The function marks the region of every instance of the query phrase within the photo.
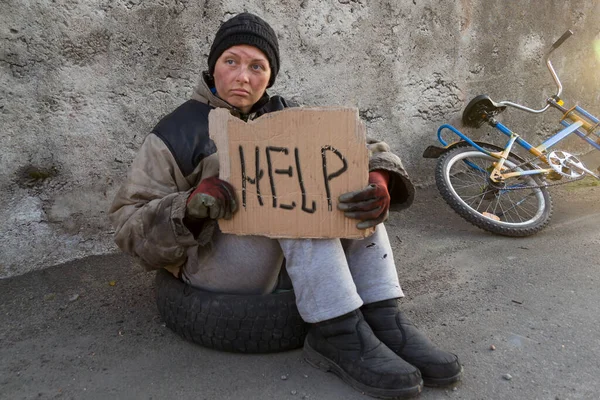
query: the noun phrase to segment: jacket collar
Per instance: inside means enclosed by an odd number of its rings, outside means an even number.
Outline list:
[[[244,120],[253,119],[257,111],[265,105],[269,101],[270,97],[266,92],[263,95],[253,106],[248,114],[244,114],[238,109],[219,97],[218,95],[212,92],[211,88],[215,86],[212,78],[207,71],[204,71],[198,84],[194,90],[191,97],[192,99],[216,108],[226,108],[230,110],[232,114]]]

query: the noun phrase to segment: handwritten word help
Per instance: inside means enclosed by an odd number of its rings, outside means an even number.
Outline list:
[[[257,146],[249,154],[254,153],[253,177],[248,175],[248,153],[241,144],[238,149],[240,158],[241,170],[242,202],[243,207],[246,208],[248,192],[248,185],[255,185],[257,199],[260,206],[266,206],[263,197],[263,189],[261,189],[261,181],[265,176],[265,167],[268,178],[268,185],[272,199],[271,207],[292,210],[297,206],[296,200],[289,204],[278,203],[277,188],[278,180],[283,179],[296,178],[301,196],[300,200],[302,211],[311,214],[317,210],[317,203],[313,201],[309,208],[307,204],[307,197],[302,172],[300,152],[298,148],[294,148],[292,153],[288,147],[282,147],[268,146],[263,149]],[[335,147],[325,145],[320,148],[320,156],[322,161],[323,183],[324,191],[327,197],[328,211],[332,211],[332,203],[330,182],[348,170],[348,164],[344,156]],[[342,164],[337,170],[331,172],[332,168],[331,164]],[[282,175],[288,178],[281,177]]]

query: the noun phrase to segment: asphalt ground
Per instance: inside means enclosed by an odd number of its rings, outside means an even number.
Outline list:
[[[405,296],[400,304],[415,324],[439,345],[458,354],[464,365],[464,380],[453,389],[424,389],[420,399],[600,399],[600,238],[598,227],[600,223],[599,186],[584,183],[552,192],[556,210],[549,228],[529,238],[505,238],[484,232],[461,219],[448,208],[433,187],[418,189],[416,202],[409,210],[392,214],[387,226]],[[265,355],[245,355],[217,352],[185,341],[163,325],[154,302],[154,274],[141,271],[122,254],[87,258],[9,279],[0,280],[0,399],[368,399],[332,374],[317,370],[303,361],[301,350]]]

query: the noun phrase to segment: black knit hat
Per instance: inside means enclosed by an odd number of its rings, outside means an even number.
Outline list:
[[[264,53],[269,62],[271,70],[271,74],[268,87],[272,86],[278,73],[280,61],[278,40],[274,31],[269,24],[259,17],[249,13],[241,13],[230,19],[222,24],[216,34],[212,45],[208,59],[209,73],[213,76],[216,62],[223,52],[232,46],[244,44],[256,47]]]

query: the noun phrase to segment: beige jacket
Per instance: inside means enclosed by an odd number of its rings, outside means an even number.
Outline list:
[[[186,201],[191,192],[202,179],[219,175],[218,155],[215,153],[201,160],[191,174],[184,176],[178,166],[171,152],[159,137],[152,133],[147,136],[130,168],[126,179],[118,191],[109,211],[109,217],[115,230],[115,242],[125,252],[137,258],[144,267],[149,270],[164,267],[174,272],[186,262],[195,265],[201,252],[210,251],[210,242],[217,223],[212,220],[206,220],[195,236],[184,224]],[[384,142],[368,139],[368,146],[370,150],[370,170],[384,169],[390,172],[391,179],[390,192],[393,204],[398,208],[408,207],[413,201],[414,189],[399,158],[391,152],[388,145]],[[222,107],[234,110],[230,105],[212,93],[203,79],[193,93],[192,99],[216,107]]]

